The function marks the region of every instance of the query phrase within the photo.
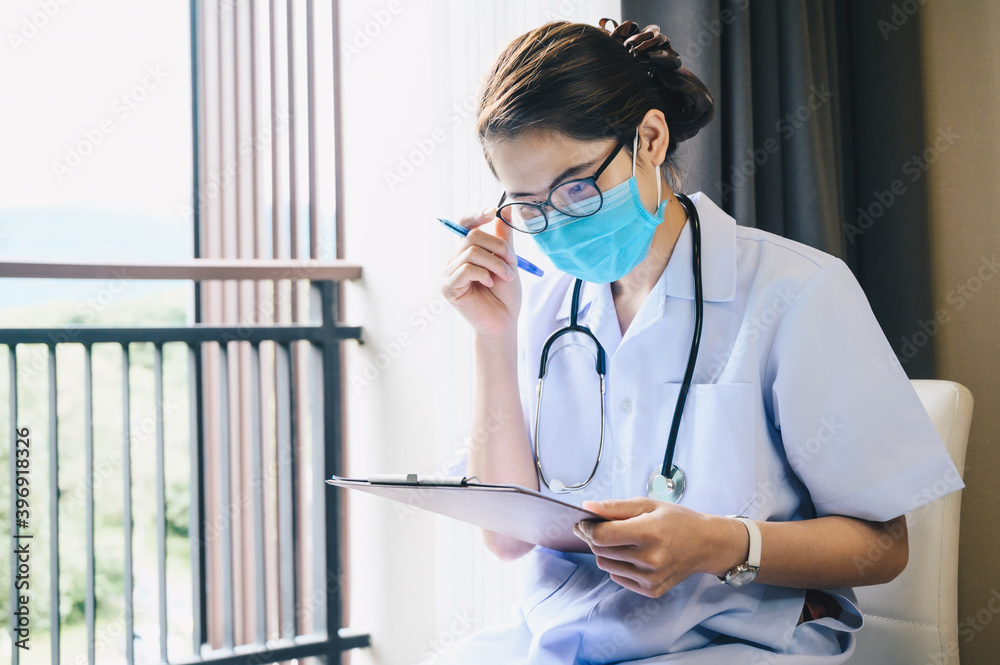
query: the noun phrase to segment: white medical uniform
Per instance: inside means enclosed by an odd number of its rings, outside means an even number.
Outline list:
[[[836,514],[885,522],[965,486],[880,327],[859,284],[844,261],[813,248],[758,229],[741,226],[700,191],[691,196],[699,211],[702,233],[704,320],[700,351],[677,442],[674,461],[686,473],[687,489],[679,504],[701,512],[723,515],[741,514],[760,521],[790,521]],[[438,663],[525,663],[547,665],[574,663],[843,663],[851,656],[862,620],[852,588],[826,590],[843,608],[839,619],[827,617],[798,624],[806,590],[754,583],[734,589],[708,574],[694,574],[655,600],[621,587],[596,566],[594,554],[571,554],[538,547],[514,563],[528,568],[513,624],[489,627],[456,643]],[[645,496],[649,473],[662,462],[676,397],[687,363],[695,320],[690,223],[684,226],[669,263],[622,336],[609,285],[585,284],[578,317],[599,339],[607,353],[606,432],[602,459],[595,478],[580,492],[555,495],[543,486],[540,491],[579,506],[583,501]],[[594,359],[586,346],[567,342],[548,366],[542,405],[541,459],[546,476],[572,485],[588,478],[596,457],[600,420]],[[569,322],[573,278],[556,270],[535,283],[525,296],[520,317],[520,386],[529,442],[533,431],[539,354],[547,336]]]

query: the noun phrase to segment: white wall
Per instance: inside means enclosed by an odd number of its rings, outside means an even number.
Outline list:
[[[355,0],[341,3],[344,62],[345,257],[364,264],[364,280],[346,287],[346,318],[365,327],[365,346],[348,345],[348,463],[345,473],[352,478],[376,474],[444,471],[448,462],[460,459],[469,436],[472,381],[470,335],[465,322],[451,311],[439,294],[440,272],[458,242],[434,221],[435,217],[456,217],[495,203],[500,190],[487,168],[475,136],[475,91],[489,64],[510,39],[549,20],[565,19],[595,24],[603,15],[619,19],[619,2],[607,0],[416,1]],[[510,619],[515,567],[501,563],[482,547],[478,529],[418,510],[400,513],[393,502],[355,492],[350,498],[351,585],[350,626],[371,632],[373,647],[352,652],[353,665],[416,663],[478,628]],[[521,242],[517,250],[532,259],[540,259],[531,242]]]

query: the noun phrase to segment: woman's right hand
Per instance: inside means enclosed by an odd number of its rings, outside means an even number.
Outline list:
[[[513,230],[495,215],[495,207],[463,218],[458,223],[471,230],[449,261],[443,273],[442,294],[472,326],[476,333],[485,337],[498,337],[514,334],[521,300],[521,284],[512,243]],[[479,228],[493,220],[495,236]]]

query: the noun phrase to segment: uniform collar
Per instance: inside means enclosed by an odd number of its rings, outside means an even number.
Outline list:
[[[736,221],[700,191],[689,195],[699,214],[701,234],[703,294],[705,301],[732,301],[735,297],[737,276],[736,267]],[[694,286],[691,223],[684,225],[667,265],[653,289],[656,298],[660,300],[667,296],[694,300]],[[581,292],[580,301],[581,315],[598,294],[606,291],[610,299],[610,285],[585,283]],[[572,280],[558,312],[558,318],[568,320],[571,307]]]

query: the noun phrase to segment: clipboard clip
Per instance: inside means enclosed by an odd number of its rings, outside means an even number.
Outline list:
[[[378,474],[369,476],[368,481],[371,484],[396,485],[424,485],[467,486],[468,480],[465,476],[437,476],[419,475],[415,473],[403,474]]]

